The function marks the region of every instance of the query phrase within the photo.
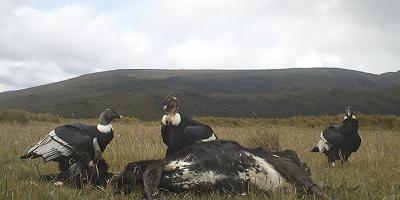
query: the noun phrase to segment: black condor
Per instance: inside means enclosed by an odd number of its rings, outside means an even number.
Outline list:
[[[163,142],[167,147],[166,156],[170,155],[189,145],[199,141],[205,142],[217,140],[217,137],[210,126],[201,123],[186,116],[182,114],[178,113],[179,107],[179,102],[178,98],[170,94],[162,101],[162,106],[164,113],[162,120],[161,133]]]
[[[153,199],[159,191],[165,191],[177,193],[186,192],[190,191],[201,195],[205,193],[217,191],[232,194],[243,194],[247,192],[252,188],[262,191],[273,192],[280,192],[295,189],[299,189],[326,199],[329,199],[325,192],[316,185],[311,178],[307,165],[301,162],[295,151],[290,150],[279,152],[272,152],[262,148],[249,149],[231,141],[216,140],[208,142],[194,143],[163,159],[155,160],[148,160],[129,163],[121,173],[113,177],[111,182],[114,186],[114,192],[118,194],[129,194],[137,185],[143,189],[145,199]]]
[[[361,139],[358,133],[359,122],[356,117],[354,112],[352,111],[351,107],[347,107],[345,110],[346,113],[342,125],[331,125],[321,132],[320,136],[320,140],[317,145],[310,152],[317,152],[324,153],[327,157],[329,163],[333,166],[335,166],[335,161],[341,159],[342,163],[347,161],[352,153],[357,151],[361,143]]]
[[[76,123],[56,127],[44,138],[31,147],[20,159],[32,159],[40,157],[43,158],[44,162],[53,161],[58,162],[60,172],[56,178],[58,184],[63,184],[65,180],[69,180],[74,174],[86,172],[91,167],[95,167],[96,163],[101,160],[102,171],[106,172],[108,167],[106,163],[101,158],[101,154],[106,148],[113,138],[113,129],[111,123],[113,119],[123,117],[119,114],[111,109],[106,109],[101,113],[98,125],[88,125]]]

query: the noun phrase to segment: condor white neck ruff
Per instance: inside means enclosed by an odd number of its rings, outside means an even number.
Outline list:
[[[181,117],[179,113],[176,113],[176,114],[172,116],[170,115],[163,115],[162,119],[162,123],[165,125],[169,125],[170,124],[175,126],[179,125],[181,121]]]
[[[355,115],[351,115],[352,120],[353,119],[357,119]],[[347,117],[349,116],[346,116],[345,115],[344,120],[349,118]]]
[[[113,131],[113,128],[111,124],[105,125],[98,124],[97,127],[98,131],[100,131],[102,133],[109,133],[112,129]]]

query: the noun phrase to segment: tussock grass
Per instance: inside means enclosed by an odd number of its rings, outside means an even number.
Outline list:
[[[268,148],[291,149],[297,151],[301,158],[308,163],[311,168],[314,180],[319,184],[323,185],[330,195],[339,199],[387,199],[400,197],[400,143],[400,138],[398,117],[364,116],[368,119],[378,122],[383,122],[394,125],[387,128],[380,124],[361,127],[360,132],[363,142],[358,152],[352,155],[349,163],[332,168],[328,164],[324,156],[309,152],[311,148],[315,145],[324,126],[333,122],[341,122],[340,117],[327,117],[322,119],[310,117],[273,120],[269,119],[244,119],[198,118],[204,122],[210,124],[221,139],[233,140],[249,147],[263,146]],[[38,178],[40,174],[52,173],[58,171],[55,163],[43,163],[41,159],[31,160],[20,160],[19,157],[32,145],[44,136],[56,126],[75,121],[86,123],[96,123],[96,120],[80,120],[60,119],[60,121],[38,120],[28,121],[24,123],[13,121],[0,122],[0,190],[0,199],[137,199],[141,197],[140,190],[129,196],[113,196],[110,186],[106,189],[86,187],[80,190],[63,187],[57,187],[50,184],[39,182]],[[110,165],[113,172],[118,172],[129,162],[147,159],[163,158],[165,152],[160,135],[160,122],[142,122],[138,120],[125,119],[113,124],[116,136],[103,155]],[[227,198],[240,199],[314,199],[310,196],[298,196],[293,191],[285,194],[279,193],[269,194],[251,193],[245,196],[231,197],[221,194],[213,194],[200,197],[189,195],[170,195],[169,199],[223,199]],[[360,121],[362,126],[366,123],[360,115]],[[299,125],[305,120],[310,125]],[[389,123],[387,119],[394,120]]]

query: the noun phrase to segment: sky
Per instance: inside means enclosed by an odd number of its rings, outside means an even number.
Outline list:
[[[375,0],[252,0],[82,0],[0,0],[0,91],[21,89],[62,80],[89,73],[115,69],[271,69],[289,68],[333,67],[357,70],[377,74],[400,70],[400,1],[396,0],[379,1]]]

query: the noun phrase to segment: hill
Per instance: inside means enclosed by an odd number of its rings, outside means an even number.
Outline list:
[[[181,111],[191,116],[246,117],[283,117],[295,115],[341,114],[347,105],[352,105],[356,111],[368,114],[400,114],[400,72],[395,72],[378,75],[356,71],[332,68],[312,68],[310,69],[252,70],[129,70],[125,69],[89,74],[63,81],[21,90],[4,92],[0,93],[0,108],[14,108],[27,110],[33,112],[46,112],[66,117],[96,117],[105,108],[114,108],[123,114],[146,120],[160,119],[161,113],[160,102],[169,92],[176,92],[181,100]]]

